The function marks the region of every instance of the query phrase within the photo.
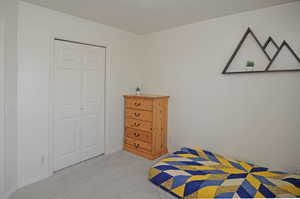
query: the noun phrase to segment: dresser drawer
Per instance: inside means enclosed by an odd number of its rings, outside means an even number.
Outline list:
[[[141,120],[130,119],[126,119],[125,123],[126,127],[128,127],[140,130],[151,132],[152,130],[152,122],[140,121]]]
[[[150,121],[151,123],[152,119],[152,112],[148,111],[137,110],[135,109],[128,109],[130,108],[126,109],[126,118],[133,119],[141,120],[146,121]]]
[[[129,145],[132,148],[136,150],[147,151],[151,152],[151,144],[140,141],[130,138],[126,137],[125,140],[125,144]]]
[[[153,101],[151,99],[133,98],[126,98],[125,102],[125,106],[126,108],[130,108],[144,110],[152,111],[153,105]]]
[[[143,131],[130,128],[126,128],[125,133],[125,137],[129,137],[130,138],[139,140],[147,143],[151,143],[152,141],[152,134],[148,132]]]

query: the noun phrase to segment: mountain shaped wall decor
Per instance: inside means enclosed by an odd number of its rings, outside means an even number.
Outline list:
[[[262,46],[262,44],[257,38],[256,36],[251,29],[252,28],[248,28],[235,50],[233,54],[230,58],[227,64],[222,73],[225,74],[230,74],[251,73],[276,72],[285,72],[300,71],[300,61],[299,57],[291,47],[285,40],[282,42],[280,46],[276,43],[274,39],[270,36]],[[266,66],[260,66],[261,70],[254,70],[256,60],[249,60],[245,61],[246,65],[244,66],[238,66],[240,69],[245,68],[252,68],[253,70],[249,71],[248,70],[244,71],[243,70],[233,71],[229,70],[231,69],[230,67],[237,55],[241,49],[246,40],[246,39],[251,36],[253,38],[255,43],[257,44],[258,48],[262,53],[262,55],[267,62]],[[291,69],[272,69],[272,65],[282,52],[283,48],[286,48],[291,55],[299,65],[296,66]],[[274,53],[271,54],[271,53],[267,51],[267,48],[272,47],[269,45],[273,45]]]
[[[279,48],[278,44],[277,44],[271,36],[270,35],[267,41],[266,41],[263,47],[264,50],[268,53],[271,58],[273,58],[277,52]],[[269,48],[271,44],[272,44],[276,51],[273,55],[274,56],[270,55],[270,54],[267,50],[268,46]]]

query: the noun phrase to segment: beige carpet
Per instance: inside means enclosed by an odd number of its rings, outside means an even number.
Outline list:
[[[37,183],[30,185],[19,190],[10,197],[10,199],[174,199],[174,197],[154,186],[147,180],[148,170],[151,166],[153,162],[131,154],[121,151],[113,154],[99,157],[63,170],[55,174],[54,176]]]

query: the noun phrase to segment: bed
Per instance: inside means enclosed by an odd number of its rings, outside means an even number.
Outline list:
[[[269,171],[268,168],[258,166],[242,161],[226,158],[220,155],[198,148],[182,148],[182,149],[162,159],[153,166],[149,172],[149,180],[155,185],[168,192],[178,198],[265,198],[277,198],[282,197],[287,198],[296,197],[300,197],[300,176],[281,172]]]

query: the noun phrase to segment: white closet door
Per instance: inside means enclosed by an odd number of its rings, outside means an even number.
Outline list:
[[[105,84],[104,86],[105,78],[105,49],[97,47],[89,46],[83,46],[84,58],[84,62],[82,70],[82,96],[81,105],[82,109],[81,114],[81,144],[82,160],[84,160],[104,153],[104,94]]]
[[[55,171],[63,168],[104,153],[104,110],[105,54],[105,48],[96,47],[60,41],[56,41],[55,46],[55,106],[54,136],[55,164]]]
[[[55,41],[55,72],[54,79],[55,77],[54,94],[55,105],[54,124],[54,153],[55,159],[54,164],[55,170],[58,170],[76,163],[80,160],[80,117],[81,95],[81,69],[83,61],[80,45],[70,43]]]

